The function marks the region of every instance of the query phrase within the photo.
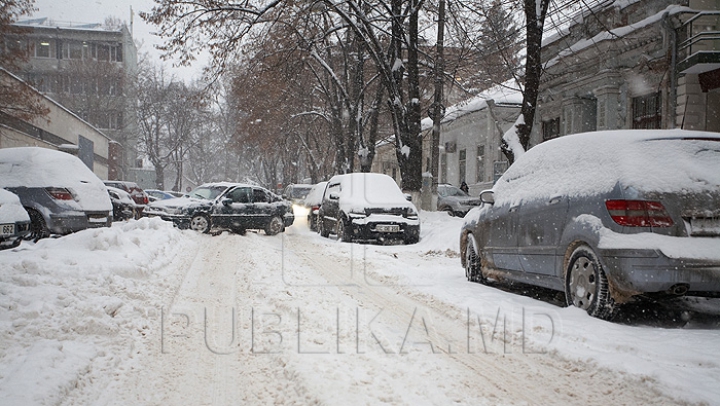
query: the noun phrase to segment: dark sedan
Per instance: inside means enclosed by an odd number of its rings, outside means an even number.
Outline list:
[[[536,285],[564,292],[568,304],[584,309],[591,315],[607,319],[613,316],[616,305],[642,297],[661,299],[686,295],[720,297],[720,134],[674,130],[637,130],[587,133],[567,136],[540,144],[522,155],[498,181],[492,190],[483,192],[481,196],[485,204],[467,215],[461,234],[462,262],[469,280],[483,282],[488,279]]]
[[[294,223],[294,216],[290,202],[262,187],[251,185],[222,182],[202,185],[188,193],[187,197],[157,201],[149,205],[146,214],[150,216],[158,216],[165,220],[172,221],[180,228],[187,228],[206,233],[212,228],[228,229],[243,235],[247,229],[263,229],[267,235],[276,235]]]

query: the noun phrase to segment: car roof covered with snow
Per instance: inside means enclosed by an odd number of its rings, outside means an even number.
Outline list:
[[[493,187],[496,203],[502,203],[511,198],[513,204],[528,199],[548,198],[560,194],[572,196],[586,196],[610,191],[619,184],[625,187],[632,187],[639,191],[656,192],[697,191],[720,188],[720,133],[679,130],[617,130],[576,134],[565,136],[545,142],[530,149],[514,163]]]
[[[394,179],[387,175],[376,173],[353,173],[351,174],[337,175],[331,178],[328,182],[330,188],[334,185],[340,184],[340,209],[346,212],[361,211],[368,207],[379,208],[396,208],[411,207],[415,209],[414,205],[408,201],[398,186]]]
[[[75,199],[83,210],[93,210],[108,211],[113,209],[104,184],[79,158],[64,152],[38,147],[0,148],[0,187],[61,187],[70,189],[74,194]]]

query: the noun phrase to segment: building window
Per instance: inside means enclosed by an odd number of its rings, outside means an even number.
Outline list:
[[[485,163],[484,165],[485,159],[485,145],[478,145],[477,148],[476,172],[476,182],[480,183],[481,182],[485,181],[484,173]]]
[[[543,140],[547,140],[559,137],[560,129],[560,116],[552,119],[548,120],[542,122],[542,126]]]
[[[653,94],[632,98],[633,118],[632,129],[660,129],[662,121],[661,102],[661,94],[659,92]]]
[[[459,182],[465,182],[466,180],[466,149],[463,149],[459,151]]]
[[[93,170],[94,164],[94,142],[91,140],[80,135],[78,135],[78,146],[79,150],[78,152],[78,156],[81,160],[89,169]]]
[[[35,57],[40,58],[48,58],[55,57],[55,53],[53,47],[55,41],[47,40],[39,40],[34,43],[35,51]]]

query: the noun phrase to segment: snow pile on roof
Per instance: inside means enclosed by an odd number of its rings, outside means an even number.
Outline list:
[[[672,5],[661,11],[636,23],[601,32],[591,38],[580,40],[562,51],[556,56],[549,60],[546,64],[546,68],[557,64],[561,59],[575,54],[581,51],[604,41],[612,41],[621,39],[633,33],[650,25],[655,24],[662,20],[665,14],[672,15],[692,11],[690,8],[676,5]],[[552,40],[547,40],[548,43],[558,39],[554,36]]]
[[[338,175],[330,179],[329,183],[331,186],[340,181],[339,201],[340,209],[346,213],[357,212],[364,213],[365,208],[399,208],[412,207],[414,210],[414,205],[406,199],[394,180],[387,175],[374,173],[352,173],[354,174]]]
[[[80,159],[67,153],[44,148],[32,147],[23,147],[21,148],[12,148],[0,149],[0,187],[6,188],[13,187],[57,187],[68,188],[73,192],[77,202],[83,210],[94,211],[108,211],[113,209],[105,185]]]
[[[625,186],[631,186],[640,191],[677,192],[697,192],[720,188],[720,134],[679,130],[620,130],[569,135],[549,141],[532,148],[513,164],[494,187],[496,203],[518,203],[526,199],[544,199],[560,194],[571,196],[583,196],[611,191],[619,182]]]
[[[313,206],[318,205],[321,203],[326,186],[328,182],[324,181],[313,186],[313,187],[305,198],[304,201],[307,206]]]
[[[449,122],[468,114],[485,109],[488,105],[488,101],[492,100],[497,105],[521,105],[523,97],[520,89],[512,80],[499,85],[495,86],[486,90],[471,98],[447,108],[446,112],[441,121],[441,123]],[[434,121],[430,118],[425,118],[421,123],[423,131],[432,128]]]

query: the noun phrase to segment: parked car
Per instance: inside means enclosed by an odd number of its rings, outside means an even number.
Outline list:
[[[152,201],[171,199],[182,196],[182,194],[175,195],[169,192],[155,189],[145,189],[144,191],[148,196],[149,202],[154,202]]]
[[[313,185],[309,192],[303,200],[303,205],[309,209],[307,220],[310,230],[317,231],[317,222],[319,209],[321,204],[324,192],[328,182],[324,181],[317,184]]]
[[[5,249],[17,247],[21,241],[30,231],[30,219],[28,213],[23,207],[18,196],[4,189],[0,189],[0,249]]]
[[[438,211],[446,211],[449,215],[454,216],[464,217],[471,208],[481,205],[482,203],[479,197],[472,197],[467,193],[459,188],[449,184],[440,184],[437,188],[438,195],[437,208]]]
[[[206,233],[213,227],[229,229],[243,235],[247,229],[263,229],[267,235],[274,235],[283,231],[294,222],[294,217],[291,203],[262,187],[244,184],[222,182],[205,184],[198,187],[190,192],[187,197],[164,200],[151,203],[146,214],[160,217],[165,220],[172,221],[180,228],[187,228]]]
[[[110,197],[113,209],[113,221],[123,221],[136,218],[136,210],[137,206],[130,194],[123,190],[110,186],[106,186]]]
[[[107,190],[100,179],[78,158],[67,153],[38,147],[0,148],[0,188],[4,188],[18,195],[31,220],[31,231],[29,238],[36,240],[51,234],[65,234],[93,227],[109,226],[112,219],[112,207]]]
[[[409,244],[419,242],[420,224],[417,209],[405,196],[392,178],[384,174],[370,173],[354,173],[335,176],[328,181],[318,213],[318,226],[320,234],[325,237],[333,233],[342,241],[377,241],[382,242],[399,240]]]
[[[138,184],[134,182],[124,181],[117,181],[105,180],[104,183],[107,186],[111,186],[125,191],[130,194],[136,205],[136,218],[139,218],[143,216],[143,212],[146,206],[149,202],[149,197],[142,188],[140,188]]]
[[[611,318],[617,305],[642,297],[669,298],[687,295],[720,297],[720,134],[674,130],[636,130],[597,132],[566,136],[542,143],[520,156],[491,189],[480,194],[485,204],[467,214],[460,236],[461,260],[469,280],[483,282],[488,279],[536,285],[564,292],[568,305],[576,306],[599,318]]]
[[[307,195],[310,191],[313,185],[307,184],[292,184],[288,185],[283,193],[284,198],[291,201],[295,204],[302,204],[302,201]]]

